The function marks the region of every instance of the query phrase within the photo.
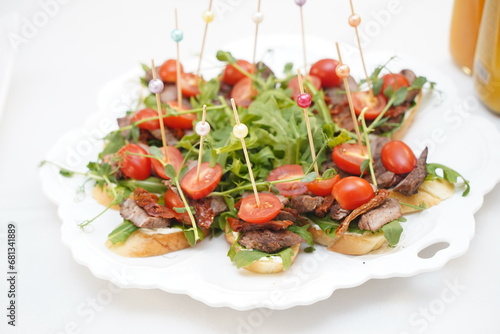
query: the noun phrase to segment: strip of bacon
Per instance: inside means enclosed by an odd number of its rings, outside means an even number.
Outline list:
[[[249,223],[244,221],[237,218],[230,217],[226,219],[230,225],[232,230],[235,232],[245,232],[253,230],[264,230],[264,229],[277,231],[282,229],[286,229],[289,226],[293,224],[293,222],[289,220],[270,221],[265,223],[259,224]]]
[[[176,214],[175,211],[157,203],[159,197],[149,192],[144,189],[140,188],[136,188],[133,194],[133,198],[137,205],[146,211],[150,216],[155,217],[167,218],[168,219],[175,218]]]
[[[197,220],[197,225],[201,227],[208,228],[211,226],[215,217],[215,214],[211,206],[211,198],[204,197],[200,199],[191,201],[191,203],[194,207]]]
[[[385,189],[379,189],[375,197],[366,203],[355,209],[341,222],[335,233],[339,237],[343,235],[347,230],[351,221],[352,221],[357,217],[380,205],[385,202],[389,194],[389,191]]]

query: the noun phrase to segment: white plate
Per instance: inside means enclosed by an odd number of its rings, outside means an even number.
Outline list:
[[[439,269],[450,260],[465,253],[474,234],[474,213],[481,207],[484,195],[500,180],[500,153],[497,148],[500,138],[500,134],[489,121],[464,111],[468,110],[455,105],[456,95],[452,83],[435,69],[410,58],[405,57],[391,63],[391,69],[410,68],[438,83],[439,92],[428,93],[419,113],[405,140],[418,153],[427,145],[430,149],[428,161],[441,163],[456,169],[471,181],[472,190],[468,197],[460,196],[462,190],[458,189],[453,197],[438,206],[408,217],[408,222],[403,223],[404,233],[398,246],[383,254],[373,254],[354,257],[329,252],[320,246],[313,254],[301,253],[292,268],[283,274],[259,275],[235,268],[226,255],[228,246],[222,237],[206,240],[194,248],[158,257],[133,259],[123,258],[107,250],[104,244],[108,233],[122,221],[117,211],[108,211],[92,224],[92,232],[81,231],[76,223],[94,216],[103,209],[90,197],[87,184],[87,195],[75,192],[83,183],[83,177],[69,179],[59,176],[56,169],[49,166],[41,169],[41,178],[46,195],[58,204],[58,213],[62,220],[62,240],[71,250],[76,261],[88,267],[95,276],[112,281],[122,287],[157,288],[168,292],[186,294],[211,306],[225,306],[240,310],[262,307],[284,309],[299,305],[307,305],[329,297],[337,289],[357,286],[370,279],[415,275],[422,272]],[[102,146],[98,139],[115,126],[115,119],[132,104],[137,95],[137,76],[142,72],[138,69],[116,80],[105,87],[99,97],[100,113],[92,116],[83,128],[74,130],[63,136],[47,155],[47,159],[84,172],[87,161],[95,159]],[[450,245],[427,258],[417,256],[426,247],[445,242]],[[387,55],[370,55],[369,59],[375,64],[386,63]],[[273,58],[271,62],[275,71],[282,60]]]

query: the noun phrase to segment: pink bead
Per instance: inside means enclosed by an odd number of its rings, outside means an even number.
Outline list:
[[[309,107],[312,101],[312,99],[311,95],[307,93],[299,94],[296,100],[298,106],[302,108],[306,108]]]
[[[335,70],[336,73],[339,78],[343,79],[349,76],[350,72],[350,68],[345,64],[341,64],[337,66]]]
[[[296,5],[300,6],[300,7],[304,5],[306,2],[306,0],[295,0]]]
[[[354,14],[349,17],[348,22],[351,27],[357,27],[361,23],[361,19],[359,15],[358,14]]]

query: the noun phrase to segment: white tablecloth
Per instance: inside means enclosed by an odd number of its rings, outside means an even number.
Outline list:
[[[135,1],[3,0],[0,4],[0,18],[11,10],[19,15],[21,25],[18,32],[8,31],[11,44],[18,48],[9,89],[0,123],[0,227],[2,235],[0,253],[1,268],[6,268],[5,232],[8,221],[18,223],[17,327],[7,325],[7,277],[0,278],[0,333],[133,333],[158,332],[215,333],[471,333],[500,333],[500,286],[500,244],[497,240],[500,189],[498,185],[485,197],[483,206],[476,215],[476,234],[467,253],[451,261],[438,271],[420,274],[412,277],[371,280],[358,287],[335,291],[331,297],[315,304],[278,311],[264,309],[238,311],[227,308],[212,308],[187,296],[171,294],[159,290],[119,289],[93,276],[86,267],[77,264],[60,240],[60,224],[55,205],[43,196],[38,175],[37,164],[59,137],[69,129],[77,127],[95,110],[97,93],[104,84],[143,61],[176,57],[169,35],[173,27],[173,8],[178,7],[180,23],[185,35],[181,51],[187,58],[199,52],[203,22],[200,16],[209,1]],[[363,20],[360,30],[365,52],[385,50],[409,54],[437,68],[455,83],[459,94],[457,106],[474,100],[471,79],[459,71],[452,63],[448,50],[448,40],[452,1],[356,0],[355,5]],[[214,0],[216,18],[209,28],[206,52],[211,58],[218,46],[253,34],[253,24],[249,16],[256,11],[257,1],[229,0]],[[334,41],[354,43],[353,30],[347,25],[348,1],[311,1],[304,6],[306,32]],[[296,34],[299,44],[299,12],[292,0],[262,0],[262,8],[265,18],[259,31],[263,34]],[[473,109],[467,111],[489,118],[500,130],[500,119],[473,102]]]

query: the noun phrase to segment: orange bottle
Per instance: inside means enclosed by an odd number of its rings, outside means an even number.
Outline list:
[[[451,25],[450,36],[450,51],[453,59],[456,63],[466,74],[471,75],[472,73],[476,43],[485,0],[455,0]]]
[[[479,98],[488,109],[500,114],[500,0],[486,0],[476,48],[474,67],[474,76],[473,76],[476,93]]]

